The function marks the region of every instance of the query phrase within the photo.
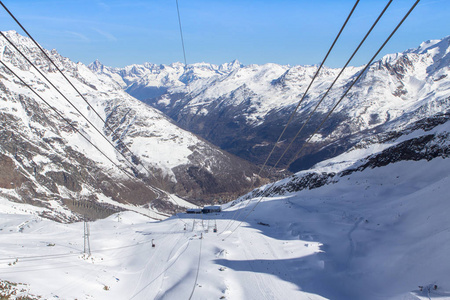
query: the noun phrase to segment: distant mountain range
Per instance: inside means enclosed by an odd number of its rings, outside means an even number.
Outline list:
[[[11,31],[4,33],[74,103],[79,112],[66,102],[25,60],[5,39],[0,38],[1,59],[78,130],[107,155],[111,162],[39,99],[5,67],[0,67],[0,88],[1,94],[0,197],[17,202],[25,202],[44,207],[42,214],[63,221],[77,220],[84,215],[95,219],[123,209],[131,209],[159,219],[189,206],[232,200],[267,182],[266,178],[257,176],[259,167],[264,161],[317,68],[313,66],[284,66],[273,64],[245,66],[236,61],[218,66],[204,63],[185,66],[179,63],[168,65],[143,64],[118,69],[105,66],[97,61],[88,66],[73,62],[59,55],[56,50],[46,51],[100,115],[107,125],[103,123],[46,59],[29,39]],[[298,176],[283,189],[295,191],[331,183],[342,172],[353,172],[362,168],[363,163],[350,170],[314,171],[328,159],[336,158],[332,165],[351,166],[344,157],[356,149],[370,149],[357,159],[366,160],[366,168],[402,160],[430,159],[448,156],[448,131],[437,131],[430,136],[427,132],[447,123],[450,111],[449,50],[450,37],[424,42],[418,48],[386,56],[372,65],[292,165],[288,163],[355,77],[361,72],[362,67],[348,67],[279,166],[293,172],[310,169],[320,175]],[[271,166],[279,157],[322,96],[340,69],[323,68],[269,162]],[[389,148],[389,152],[377,157],[369,156]],[[129,178],[120,169],[127,171],[134,179]],[[82,112],[92,124],[82,117]]]
[[[262,164],[270,151],[317,69],[317,66],[287,66],[272,64],[244,66],[237,61],[219,66],[203,63],[188,65],[185,69],[183,64],[159,65],[150,64],[134,65],[123,68],[108,68],[97,61],[89,66],[95,73],[110,76],[131,95],[167,114],[180,126],[203,137],[221,148],[256,164]],[[400,131],[412,122],[440,113],[447,112],[450,105],[450,80],[448,76],[450,36],[443,39],[424,42],[417,48],[400,53],[387,55],[372,64],[318,133],[306,147],[301,156],[288,166],[296,151],[290,150],[280,165],[293,171],[306,169],[323,160],[337,155],[351,148],[363,138],[382,131],[385,125],[394,126]],[[341,69],[323,68],[278,146],[268,164],[274,164]],[[361,71],[363,67],[349,67],[344,72],[294,144],[292,149],[299,149],[352,81]]]

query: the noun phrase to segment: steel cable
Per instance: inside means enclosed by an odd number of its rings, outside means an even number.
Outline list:
[[[340,36],[347,24],[349,20],[356,8],[360,0],[357,0],[351,10],[329,49],[321,63],[319,67],[316,71],[302,97],[299,101],[293,112],[291,114],[287,122],[272,149],[268,155],[264,163],[261,167],[259,171],[258,176],[260,176],[263,170],[273,153],[278,143],[279,143],[287,128],[292,121],[297,111],[301,104],[304,100],[309,90],[316,78]],[[225,228],[218,234],[221,234],[227,230],[235,221],[239,217],[243,210],[247,207],[250,201],[245,206],[242,210],[236,210],[234,214]],[[254,187],[253,184],[251,189]]]
[[[37,47],[52,64],[57,70],[64,78],[73,88],[77,93],[100,119],[115,138],[117,138],[126,151],[128,151],[132,156],[137,157],[129,148],[117,134],[107,123],[99,114],[67,77],[51,58],[47,54],[44,50],[24,27],[17,19],[7,7],[6,7],[1,0],[0,3],[3,7],[14,20],[33,42]],[[82,114],[51,82],[48,78],[39,71],[13,43],[2,33],[2,34],[15,49],[40,73],[71,105],[84,117],[89,124],[111,144],[118,153],[123,156],[126,161],[130,164],[133,171],[134,172],[138,173],[138,171],[134,169],[134,165],[128,159],[121,151],[117,150],[115,146]],[[156,191],[166,195],[173,200],[174,203],[177,203],[169,192],[163,190],[163,189],[155,187],[145,182],[135,174],[136,178],[141,181],[152,189]],[[142,163],[139,164],[146,170],[149,175],[153,177],[160,186],[163,186],[161,181]],[[181,20],[180,22],[180,31],[181,29]],[[183,52],[184,50],[184,41],[183,43]],[[177,3],[177,10],[178,8],[178,1]],[[185,222],[180,219],[183,223]],[[185,61],[186,63],[186,56]]]
[[[416,1],[399,23],[380,47],[372,57],[363,70],[359,74],[355,80],[352,83],[334,106],[320,124],[311,135],[309,138],[296,153],[291,161],[291,162],[295,161],[296,157],[301,153],[305,146],[318,131],[340,103],[342,101],[349,91],[354,85],[370,66],[373,61],[378,55],[391,38],[421,0],[416,0]],[[263,200],[264,196],[262,196],[253,207],[238,225],[235,229],[232,230],[230,234],[225,237],[224,240],[226,239],[234,233],[255,209],[262,200]],[[273,182],[267,190],[270,190],[277,182]]]

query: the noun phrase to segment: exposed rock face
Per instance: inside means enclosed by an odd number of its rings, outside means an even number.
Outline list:
[[[20,186],[26,181],[26,177],[24,176],[15,169],[15,165],[13,160],[9,157],[5,155],[1,154],[0,157],[0,170],[3,170],[0,174],[0,188],[9,189],[14,188],[15,184]]]
[[[317,68],[313,66],[282,66],[273,64],[244,66],[235,62],[221,66],[198,64],[189,65],[185,73],[182,65],[158,66],[149,64],[118,69],[103,67],[101,72],[118,80],[127,89],[159,88],[161,95],[141,93],[140,99],[167,114],[181,126],[203,137],[223,149],[257,164],[263,163],[295,107],[301,98]],[[378,133],[379,126],[395,120],[400,128],[409,123],[440,113],[447,112],[450,106],[449,71],[450,58],[449,51],[450,36],[444,39],[424,42],[416,49],[386,56],[372,64],[318,133],[305,148],[300,157],[288,166],[294,155],[321,122],[331,108],[363,68],[348,67],[292,146],[285,159],[280,162],[280,167],[289,167],[291,171],[306,169],[323,160],[340,154],[354,146],[366,134]],[[281,142],[277,146],[269,164],[273,166],[330,85],[340,69],[323,68],[316,80]]]
[[[178,127],[161,113],[133,98],[123,91],[119,84],[106,75],[96,74],[80,63],[76,64],[61,56],[54,50],[47,52],[86,99],[97,111],[102,119],[97,116],[46,59],[32,42],[14,32],[5,33],[27,56],[62,92],[77,107],[77,111],[39,75],[5,39],[0,38],[3,61],[65,118],[65,120],[37,97],[5,67],[0,68],[0,196],[15,201],[29,203],[49,208],[41,214],[65,221],[75,220],[84,213],[92,218],[102,217],[109,213],[125,209],[134,209],[156,218],[162,218],[171,213],[183,209],[173,202],[167,193],[172,193],[199,205],[232,198],[263,182],[263,178],[256,176],[258,169],[250,163],[225,152],[196,136]],[[87,137],[91,144],[81,136]],[[74,215],[70,211],[79,213]]]

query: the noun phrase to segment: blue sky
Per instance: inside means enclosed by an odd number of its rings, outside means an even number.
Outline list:
[[[272,63],[298,65],[316,64],[320,63],[352,7],[355,0],[262,0],[258,1],[244,0],[179,0],[179,4],[185,40],[187,63],[204,62],[219,64],[237,59],[244,64],[257,64]],[[4,4],[10,9],[40,44],[49,49],[54,48],[64,56],[87,64],[97,59],[106,65],[117,67],[148,62],[160,64],[167,64],[183,60],[175,0],[142,1],[124,0],[95,1],[91,0],[3,0]],[[417,47],[422,41],[441,38],[450,35],[450,0],[422,0],[386,47],[382,54],[398,52]],[[352,18],[333,52],[325,64],[331,67],[341,67],[388,1],[384,0],[361,0]],[[388,11],[361,51],[351,65],[362,65],[369,59],[411,6],[415,0],[394,0]],[[0,16],[0,30],[14,30],[23,33],[1,7]]]

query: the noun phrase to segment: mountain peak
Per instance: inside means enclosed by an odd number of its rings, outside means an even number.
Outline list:
[[[245,66],[236,59],[228,63],[227,63],[220,65],[219,70],[222,71],[232,71],[243,67]]]
[[[13,30],[9,30],[7,31],[2,31],[3,33],[4,34],[9,37],[16,36],[22,36],[18,33],[16,32],[18,31]]]
[[[450,43],[450,36],[448,36],[441,39],[433,40],[429,40],[421,43],[419,47],[415,49],[412,50],[413,52],[422,54],[432,49],[439,48],[441,49],[444,48],[448,51],[448,50]]]
[[[94,62],[88,65],[88,68],[95,72],[99,72],[103,71],[104,66],[97,58]]]

